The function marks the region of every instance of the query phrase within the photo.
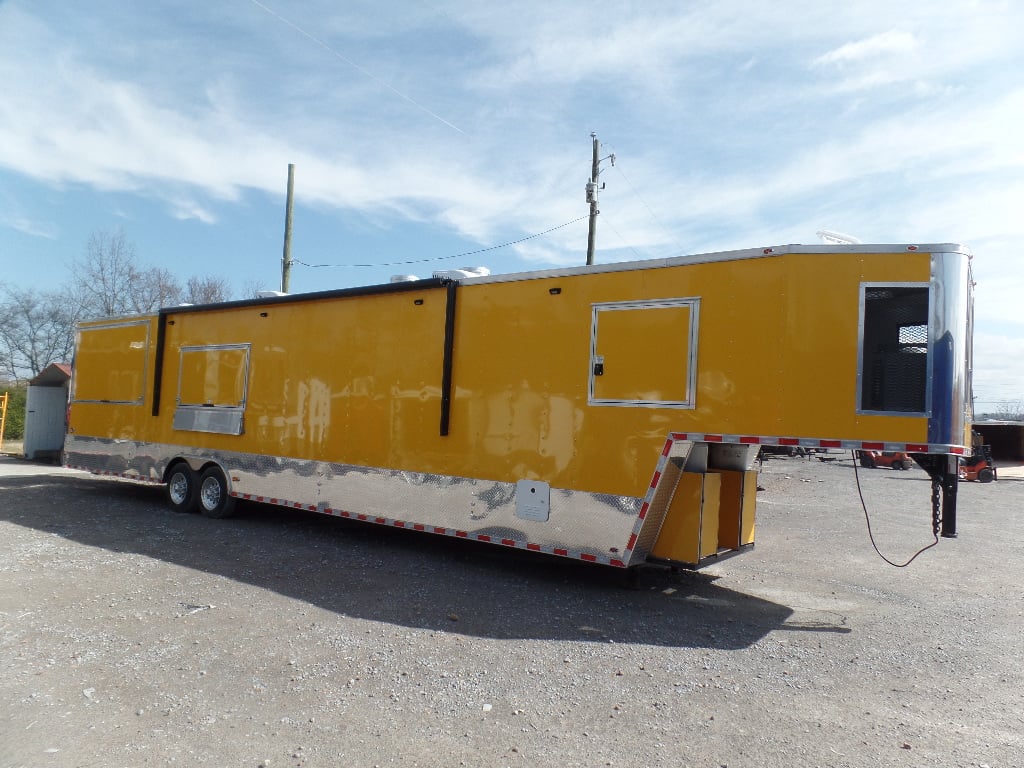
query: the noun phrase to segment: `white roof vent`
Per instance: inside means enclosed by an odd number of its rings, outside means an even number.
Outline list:
[[[817,236],[826,244],[835,244],[839,245],[848,244],[861,244],[861,240],[853,236],[829,230],[821,230],[816,232]]]
[[[481,277],[487,276],[491,274],[490,269],[480,266],[475,267],[465,267],[456,269],[434,272],[432,277],[437,278],[462,279]]]

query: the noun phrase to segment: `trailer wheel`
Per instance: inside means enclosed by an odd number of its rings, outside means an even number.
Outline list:
[[[991,482],[996,478],[992,469],[986,467],[979,471],[977,477],[978,481],[982,483],[987,483]]]
[[[185,461],[178,461],[170,470],[166,487],[167,500],[170,506],[175,512],[190,513],[197,511],[198,501],[197,489],[198,481],[196,474]]]
[[[204,516],[218,519],[229,517],[234,513],[235,499],[229,495],[226,478],[218,466],[210,466],[202,473],[199,483],[198,497],[200,510]]]

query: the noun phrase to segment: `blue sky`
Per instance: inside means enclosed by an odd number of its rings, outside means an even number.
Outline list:
[[[534,2],[495,4],[459,0],[331,1],[247,0],[66,3],[53,0],[0,0],[0,282],[42,288],[65,280],[93,230],[124,230],[145,266],[165,266],[177,274],[223,276],[240,293],[253,282],[279,287],[287,165],[297,164],[293,257],[309,264],[380,264],[438,258],[410,266],[294,268],[293,292],[378,283],[393,275],[479,264],[499,273],[584,263],[587,233],[584,185],[590,173],[592,130],[618,163],[603,166],[598,263],[814,241],[821,228],[850,233],[865,242],[964,242],[976,253],[977,309],[975,389],[980,411],[999,401],[1024,399],[1024,275],[1019,256],[1024,230],[1024,4],[1008,0],[942,3],[892,0],[833,4],[814,1]],[[465,258],[461,255],[574,222],[544,236]]]

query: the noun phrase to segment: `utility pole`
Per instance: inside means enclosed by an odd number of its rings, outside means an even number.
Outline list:
[[[288,173],[285,228],[282,267],[281,291],[288,294],[290,287],[290,275],[292,263],[291,254],[291,242],[293,211],[294,177],[295,164],[288,164]]]
[[[604,188],[604,184],[599,184],[600,164],[604,159],[610,159],[611,165],[614,166],[616,156],[612,154],[604,158],[600,158],[600,143],[595,132],[592,132],[592,171],[591,176],[586,186],[586,199],[590,206],[587,259],[586,265],[593,265],[596,240],[596,231],[597,217],[600,212],[598,205],[598,191]]]

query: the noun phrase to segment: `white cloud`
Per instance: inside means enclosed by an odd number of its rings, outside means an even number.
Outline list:
[[[42,222],[34,220],[24,216],[16,215],[5,215],[0,218],[0,224],[28,235],[48,239],[56,239],[58,232],[58,228],[53,222]]]
[[[813,63],[818,66],[859,62],[871,59],[887,54],[904,54],[917,48],[919,43],[916,37],[911,33],[899,30],[890,30],[865,39],[845,44],[816,58]]]
[[[491,135],[465,141],[439,127],[421,142],[406,130],[363,109],[337,114],[317,102],[284,103],[280,116],[256,100],[239,77],[213,67],[217,78],[187,100],[174,88],[154,88],[93,68],[82,51],[70,50],[37,30],[39,37],[0,63],[7,82],[34,81],[31,88],[14,89],[0,104],[0,164],[55,183],[74,182],[165,197],[171,216],[194,216],[209,223],[217,219],[211,205],[189,195],[190,206],[181,207],[181,184],[217,201],[237,201],[245,188],[281,195],[283,167],[298,162],[306,201],[376,214],[388,212],[422,222],[432,217],[463,235],[483,241],[515,219],[522,230],[540,218],[550,227],[556,208],[569,220],[579,212],[578,188],[586,176],[584,159],[574,158],[579,181],[568,187],[550,184],[551,154],[562,167],[566,158],[523,133],[523,118],[547,134],[546,116],[526,116],[514,109],[489,128]],[[994,166],[1004,161],[1017,108],[998,112],[988,109],[929,116],[895,112],[879,122],[839,126],[840,139],[823,132],[816,141],[752,174],[750,168],[728,166],[681,181],[676,166],[653,171],[665,146],[637,143],[636,163],[653,168],[638,180],[645,189],[676,190],[683,205],[668,206],[673,227],[702,218],[754,217],[767,205],[876,174],[920,168],[922,158],[931,161],[921,172],[936,175],[946,161],[955,173],[962,153],[975,152],[974,162]],[[455,9],[450,13],[475,34],[489,34],[490,56],[502,63],[468,79],[493,77],[495,105],[515,82],[571,82],[601,74],[606,80],[599,97],[613,107],[624,98],[615,89],[643,77],[685,89],[694,75],[678,60],[734,49],[757,39],[774,17],[756,12],[735,17],[728,7],[669,14],[664,8],[611,20],[597,13],[578,22],[556,9],[510,12]],[[914,45],[915,35],[891,30],[834,49],[819,60],[852,63]],[[614,218],[625,238],[635,245],[666,243],[673,238],[626,196]],[[318,83],[356,81],[357,90],[340,92],[345,106],[376,88],[325,54],[300,93],[307,99]],[[63,49],[56,72],[42,79],[29,51]],[[373,104],[386,103],[386,115],[405,113],[406,123],[420,123],[394,95],[378,93]],[[308,42],[268,17],[259,23],[300,47]],[[666,114],[658,135],[673,123],[713,125],[706,118]],[[814,26],[811,18],[792,24],[798,39]],[[556,119],[573,108],[566,102],[552,115]],[[548,97],[538,97],[544,111],[553,108]],[[751,62],[749,50],[731,68]],[[292,117],[305,108],[310,111],[303,121]],[[458,94],[458,81],[444,86]],[[489,101],[479,109],[494,111]]]
[[[676,78],[672,64],[708,48],[708,40],[702,33],[711,34],[711,29],[702,29],[687,17],[668,18],[651,15],[629,18],[620,18],[596,28],[580,27],[572,17],[553,18],[534,30],[538,34],[523,38],[520,50],[512,52],[509,59],[479,75],[476,79],[478,85],[495,88],[534,83],[575,83],[588,78],[609,77],[614,81],[628,80],[644,88],[670,85]]]
[[[991,409],[992,405],[1003,401],[1024,399],[1024,339],[1018,336],[1014,337],[976,332],[974,339],[975,359],[974,386],[979,412]]]
[[[171,215],[176,219],[181,220],[197,220],[205,224],[215,224],[218,220],[216,215],[205,207],[192,200],[183,199],[169,201],[172,209]]]
[[[977,311],[986,326],[1006,332],[1012,329],[1018,335],[1024,337],[1024,312],[1021,305],[1024,294],[1024,275],[1018,263],[1020,258],[1016,246],[1011,244],[1009,253],[988,253],[983,250],[977,250],[975,258],[976,299]],[[1019,237],[1003,242],[1010,243],[1021,242]],[[1005,259],[1011,263],[1000,263]]]
[[[424,237],[459,238],[485,246],[537,233],[587,214],[582,187],[589,173],[589,132],[596,129],[630,178],[607,170],[597,235],[600,261],[816,240],[818,228],[849,231],[867,241],[966,241],[977,253],[979,330],[993,336],[1018,334],[1020,210],[1024,210],[1024,148],[1018,136],[1024,117],[1024,90],[1019,86],[1021,12],[1013,5],[985,2],[936,14],[932,3],[855,4],[652,1],[632,8],[598,0],[586,7],[558,0],[499,5],[449,0],[442,10],[424,4],[400,15],[374,2],[304,4],[292,19],[364,69],[364,74],[254,6],[208,6],[181,28],[171,8],[155,3],[142,15],[99,0],[86,12],[10,0],[0,5],[0,79],[8,86],[0,103],[0,168],[58,190],[74,186],[118,192],[117,206],[138,199],[162,201],[166,218],[226,226],[240,207],[283,198],[287,164],[296,162],[299,205],[354,214],[352,226],[396,231],[405,225]],[[494,253],[495,264],[582,264],[586,246],[586,220]],[[380,84],[387,84],[467,131],[460,135]],[[47,218],[26,207],[22,227]]]

